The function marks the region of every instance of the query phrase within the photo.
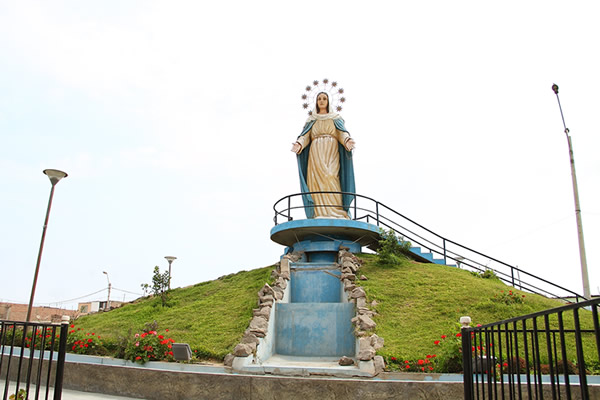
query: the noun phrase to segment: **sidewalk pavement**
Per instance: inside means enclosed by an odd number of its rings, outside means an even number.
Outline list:
[[[132,400],[139,400],[141,399],[126,397],[95,393],[84,392],[66,389],[62,389],[62,400]],[[9,389],[9,396],[14,393],[15,386],[15,382],[10,382]],[[34,398],[35,390],[35,386],[30,386],[30,398]],[[54,393],[53,388],[49,389],[48,399],[53,399]],[[45,388],[40,389],[40,398],[45,398]],[[0,382],[0,393],[4,393],[4,382]]]

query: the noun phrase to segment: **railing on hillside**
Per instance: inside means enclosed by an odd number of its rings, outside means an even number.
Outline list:
[[[476,327],[462,329],[462,346],[465,400],[480,399],[504,399],[539,398],[568,399],[574,398],[589,399],[588,373],[600,374],[600,330],[598,316],[598,306],[600,298],[582,302]]]
[[[1,320],[0,325],[0,386],[3,400],[7,400],[12,395],[19,399],[18,394],[21,389],[27,393],[26,399],[49,399],[50,387],[53,387],[53,400],[61,400],[68,328],[68,323],[58,324],[30,323]]]
[[[410,241],[412,245],[426,249],[434,255],[443,260],[444,264],[456,263],[458,267],[481,273],[490,270],[494,272],[499,279],[516,288],[548,297],[555,297],[559,298],[572,297],[578,302],[586,299],[577,293],[554,283],[465,246],[444,237],[421,225],[389,207],[369,197],[353,193],[341,192],[335,192],[344,195],[350,195],[354,199],[350,207],[351,219],[374,224],[382,229],[393,230],[405,240]],[[308,193],[298,193],[286,196],[277,201],[273,207],[275,213],[274,220],[275,225],[296,219],[305,219],[305,207],[302,201],[302,195],[308,194],[329,193],[333,192],[312,192]],[[313,207],[340,207],[336,206],[315,204]]]

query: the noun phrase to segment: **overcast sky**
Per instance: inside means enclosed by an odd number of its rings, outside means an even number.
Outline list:
[[[144,282],[150,283],[154,265],[167,269],[166,254],[179,257],[173,264],[173,287],[186,286],[242,270],[266,266],[278,261],[284,249],[270,240],[274,201],[299,190],[295,155],[289,151],[306,118],[300,97],[309,82],[326,78],[340,82],[348,98],[342,115],[357,145],[354,155],[357,193],[375,198],[443,236],[582,293],[580,264],[567,143],[552,83],[560,85],[560,100],[573,140],[592,294],[598,294],[600,251],[600,60],[598,49],[600,5],[595,1],[401,2],[121,1],[0,1],[0,301],[28,303],[51,185],[42,169],[62,169],[70,175],[56,186],[34,303],[75,308],[78,301],[106,299],[107,273],[114,288],[112,300],[133,300]]]

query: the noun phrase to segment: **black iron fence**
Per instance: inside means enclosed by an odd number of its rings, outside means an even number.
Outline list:
[[[541,399],[545,398],[560,399],[590,399],[590,392],[589,379],[600,378],[600,365],[600,329],[598,317],[599,298],[480,326],[462,329],[462,347],[464,382],[464,396],[465,400],[478,399]]]
[[[576,301],[585,300],[582,296],[575,292],[511,265],[460,244],[438,234],[387,206],[369,197],[353,193],[339,192],[341,195],[352,196],[353,200],[349,210],[352,219],[367,222],[387,230],[393,230],[405,240],[410,241],[412,245],[431,252],[434,257],[443,260],[444,264],[454,264],[461,268],[480,273],[490,270],[494,272],[499,279],[508,284],[519,289],[549,297],[572,298]],[[275,213],[274,220],[275,225],[297,219],[306,219],[305,206],[302,201],[302,196],[308,193],[296,193],[282,198],[275,203],[273,207]],[[316,204],[311,207],[340,207],[338,206],[324,206]],[[310,194],[317,193],[332,193],[330,192],[310,192]]]
[[[29,323],[13,321],[0,321],[0,388],[2,388],[2,400],[8,400],[12,395],[16,399],[48,399],[53,386],[53,400],[61,400],[68,328],[68,324],[51,324]]]

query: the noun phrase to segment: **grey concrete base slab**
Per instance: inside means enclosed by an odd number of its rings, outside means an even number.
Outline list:
[[[348,366],[340,366],[338,363],[340,357],[304,357],[280,355],[274,355],[261,364],[253,364],[247,360],[242,366],[240,361],[236,366],[234,363],[234,369],[241,372],[255,374],[267,374],[287,376],[299,376],[303,377],[314,376],[355,377],[373,377],[374,371],[373,361],[367,362],[359,362],[359,364]]]

